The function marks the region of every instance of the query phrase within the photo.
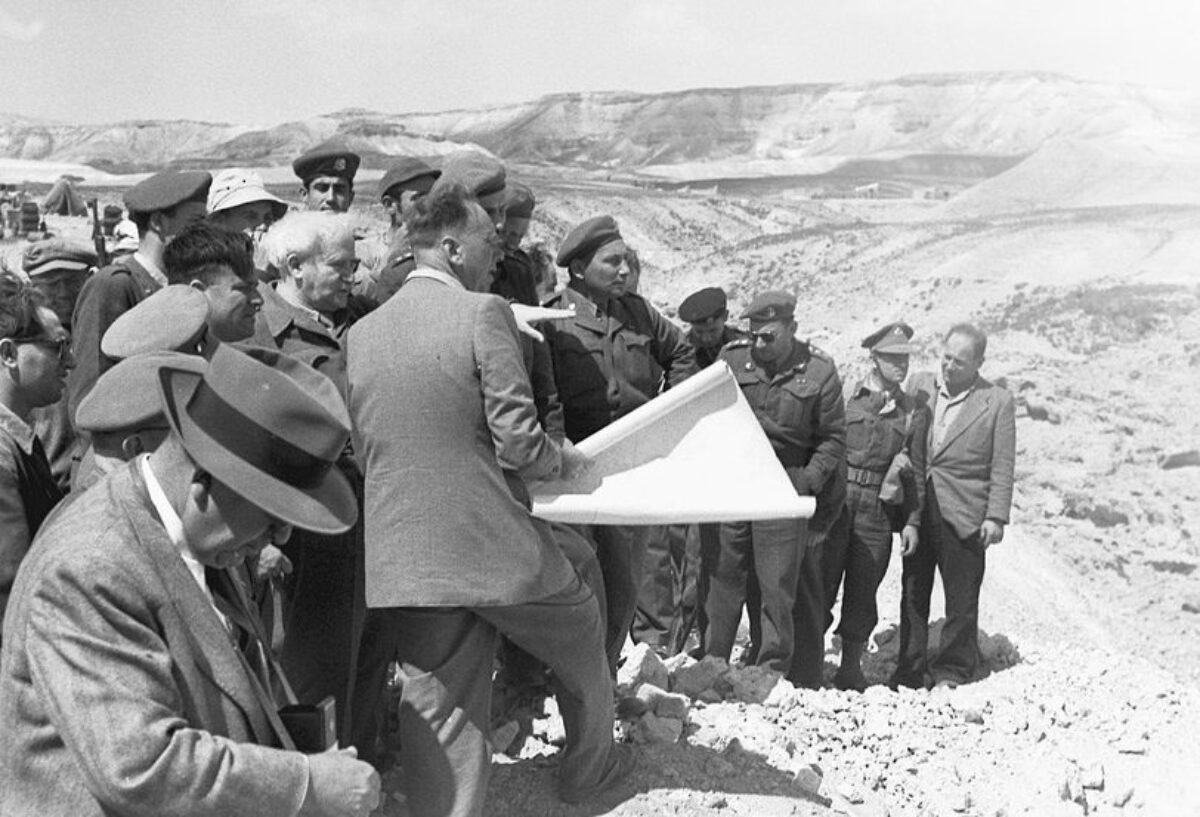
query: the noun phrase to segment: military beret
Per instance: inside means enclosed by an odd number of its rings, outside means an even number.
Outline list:
[[[762,293],[756,296],[742,313],[741,318],[762,322],[780,320],[790,320],[793,316],[796,303],[796,299],[792,294],[782,291],[775,290]]]
[[[132,213],[151,213],[169,209],[184,202],[192,201],[205,202],[213,177],[206,171],[166,171],[151,176],[131,188],[125,193],[124,200],[127,209]]]
[[[723,289],[716,287],[707,287],[690,294],[680,305],[678,311],[679,318],[685,322],[692,323],[703,321],[720,314],[727,307],[727,296]]]
[[[76,427],[92,433],[100,433],[168,426],[163,412],[157,374],[163,366],[202,374],[208,364],[203,357],[175,352],[150,352],[135,355],[122,360],[102,374],[79,405],[75,417]]]
[[[176,351],[196,338],[204,327],[208,316],[208,301],[203,292],[186,285],[174,284],[162,288],[119,316],[105,332],[101,340],[101,351],[111,358],[125,358],[136,354],[158,351]]]
[[[492,156],[475,151],[459,151],[448,156],[442,164],[442,174],[434,188],[457,183],[462,184],[477,199],[481,200],[487,197],[504,192],[506,185],[506,173],[503,164]]]
[[[567,267],[573,259],[586,256],[604,245],[622,238],[615,220],[610,215],[592,217],[573,228],[564,239],[559,248],[555,261],[557,266]]]
[[[332,140],[322,143],[308,150],[292,162],[292,167],[295,174],[303,183],[319,176],[334,176],[353,181],[361,160],[360,156],[351,150],[341,140]]]
[[[909,343],[914,333],[912,327],[902,322],[894,322],[881,327],[862,340],[862,346],[874,352],[893,354],[910,354],[916,351],[914,346]]]
[[[442,171],[434,168],[421,159],[414,157],[403,157],[390,165],[378,184],[378,195],[382,198],[394,187],[425,193],[429,192],[435,181],[442,175]]]
[[[83,272],[97,264],[98,258],[93,246],[81,241],[56,237],[32,243],[25,248],[22,259],[22,268],[30,278],[43,274],[59,270],[66,270]]]
[[[516,218],[530,219],[536,204],[536,200],[532,191],[529,187],[519,182],[514,181],[507,184],[505,202],[507,215]]]

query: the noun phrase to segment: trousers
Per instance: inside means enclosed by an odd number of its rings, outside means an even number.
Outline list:
[[[684,647],[691,630],[696,621],[700,548],[700,534],[698,525],[674,524],[660,527],[661,534],[650,538],[643,566],[632,635],[636,641],[653,645],[668,655],[678,654]]]
[[[824,591],[826,602],[825,630],[833,623],[833,608],[840,587],[842,598],[837,632],[845,641],[866,642],[878,622],[876,594],[889,566],[893,536],[890,524],[879,501],[879,488],[849,483],[846,501],[847,525],[835,525],[823,556]]]

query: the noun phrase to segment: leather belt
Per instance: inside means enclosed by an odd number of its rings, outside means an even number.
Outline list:
[[[856,484],[867,487],[879,487],[882,483],[885,476],[885,472],[874,471],[847,466],[847,481]]]

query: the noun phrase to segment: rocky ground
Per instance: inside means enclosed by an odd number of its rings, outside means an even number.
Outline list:
[[[1200,814],[1200,535],[1200,416],[1191,405],[1200,377],[1200,209],[1185,206],[1085,207],[972,218],[928,202],[845,202],[668,194],[598,184],[546,186],[532,236],[554,245],[573,222],[611,211],[646,261],[642,290],[670,314],[684,295],[705,284],[726,285],[735,310],[761,289],[783,287],[798,292],[801,332],[834,354],[847,380],[862,368],[857,340],[883,321],[905,318],[916,327],[923,349],[913,368],[933,365],[938,335],[958,319],[976,320],[992,334],[984,375],[1002,380],[1018,397],[1018,481],[1009,535],[990,553],[980,618],[990,674],[955,691],[893,693],[879,684],[893,668],[898,603],[898,556],[880,593],[881,620],[865,670],[875,685],[865,693],[795,692],[736,667],[721,680],[688,696],[685,719],[658,716],[622,728],[624,738],[636,742],[637,769],[628,783],[603,802],[568,809],[553,797],[553,755],[562,730],[550,716],[508,755],[497,755],[487,809],[489,815],[826,815]],[[392,772],[383,814],[403,814]],[[831,641],[827,669],[831,676],[838,646]]]

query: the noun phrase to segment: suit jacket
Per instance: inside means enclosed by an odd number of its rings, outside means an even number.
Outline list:
[[[562,590],[574,579],[573,569],[554,541],[547,525],[529,516],[522,479],[552,476],[560,466],[560,452],[541,428],[511,309],[499,296],[468,292],[448,275],[418,268],[395,295],[350,330],[347,343],[348,406],[353,420],[354,446],[365,471],[366,593],[368,607],[512,605],[535,600]]]
[[[102,374],[117,362],[101,352],[100,343],[105,332],[119,316],[159,289],[160,285],[144,267],[130,254],[99,270],[84,283],[74,309],[72,319],[72,348],[76,366],[69,373],[67,381],[67,395],[69,416],[72,421],[79,404]]]
[[[939,447],[933,446],[934,419],[930,420],[928,433],[926,474],[927,492],[933,492],[942,519],[949,523],[959,537],[965,539],[972,537],[986,519],[1008,523],[1013,489],[1015,457],[1015,402],[1010,392],[980,377],[956,414]],[[934,373],[924,372],[913,376],[908,387],[909,392],[928,404],[932,418],[936,418],[938,392]]]
[[[89,815],[237,815],[293,817],[306,793],[307,763],[301,754],[277,749],[275,735],[225,628],[168,537],[149,500],[135,460],[51,515],[33,544],[15,584],[5,624],[0,683],[0,813],[8,817],[81,817]]]

